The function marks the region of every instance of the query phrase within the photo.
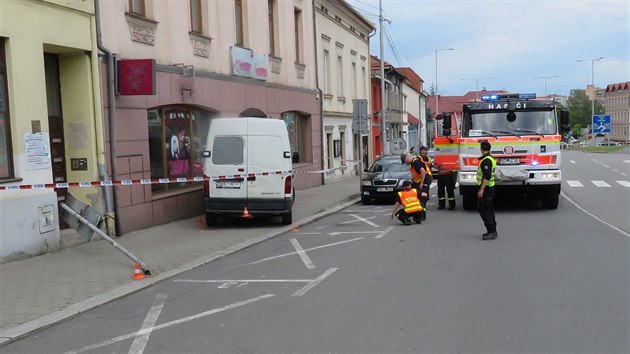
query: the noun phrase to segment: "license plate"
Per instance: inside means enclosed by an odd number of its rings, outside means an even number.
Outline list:
[[[216,188],[231,188],[238,189],[241,187],[241,183],[237,181],[220,181],[216,182]]]
[[[503,165],[515,165],[520,164],[520,159],[518,158],[502,158],[498,160],[498,164]]]
[[[379,187],[381,188],[377,188],[377,192],[391,192],[393,191],[393,187]]]

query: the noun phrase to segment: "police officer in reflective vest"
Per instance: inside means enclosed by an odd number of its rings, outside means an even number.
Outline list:
[[[495,192],[495,179],[496,161],[490,153],[491,147],[490,142],[483,140],[480,145],[480,150],[482,155],[479,159],[479,163],[476,178],[476,183],[478,187],[477,200],[478,210],[486,228],[487,232],[481,235],[483,240],[492,240],[497,238],[496,223],[493,203]]]
[[[395,216],[406,225],[410,225],[412,219],[419,224],[421,223],[421,213],[424,209],[418,197],[418,191],[414,188],[411,187],[411,181],[405,180],[402,185],[403,190],[397,193],[397,199],[392,212],[391,219]],[[403,208],[399,210],[399,209],[402,204]]]

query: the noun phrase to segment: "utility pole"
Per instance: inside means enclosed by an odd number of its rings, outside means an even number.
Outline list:
[[[380,31],[379,35],[380,39],[380,65],[381,87],[381,134],[380,132],[381,140],[381,144],[383,148],[383,155],[389,155],[389,147],[387,139],[387,129],[386,116],[387,112],[385,92],[385,87],[384,58],[383,33],[384,26],[383,23],[385,20],[383,14],[382,0],[379,0],[379,15]]]
[[[479,97],[478,92],[479,94],[478,84],[479,80],[489,80],[494,79],[491,77],[488,77],[484,78],[464,78],[461,80],[474,80],[476,83],[476,101],[480,100],[479,99]]]
[[[539,77],[533,78],[535,80],[540,79],[544,79],[544,95],[546,98],[547,94],[547,80],[550,79],[554,78],[558,78],[560,76],[543,76]]]
[[[599,61],[603,59],[603,57],[598,57],[600,58],[576,60],[579,62],[591,61],[592,67],[592,76],[591,74],[592,82],[592,87],[593,91],[592,96],[592,105],[591,126],[592,146],[595,146],[595,134],[593,131],[593,123],[594,109],[596,94],[596,89],[594,83],[594,63],[595,61]]]

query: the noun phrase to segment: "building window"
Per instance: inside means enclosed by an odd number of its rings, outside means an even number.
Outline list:
[[[330,74],[330,55],[328,50],[324,50],[323,66],[324,88],[324,93],[326,94],[330,94],[330,79],[331,81]]]
[[[236,40],[236,44],[240,46],[244,46],[244,40],[243,9],[242,0],[235,0],[235,18]]]
[[[297,112],[284,112],[282,117],[287,127],[292,154],[295,158],[297,152],[298,162],[311,162],[311,157],[308,149],[310,146],[310,141],[307,141],[310,123],[309,121],[309,117],[302,115]]]
[[[146,17],[145,6],[145,0],[129,0],[129,12],[135,14],[139,16]]]
[[[337,68],[338,76],[337,81],[338,97],[344,97],[343,74],[343,60],[341,56],[337,56]]]
[[[190,0],[190,4],[191,26],[191,31],[196,33],[203,34],[203,24],[202,7],[201,0]]]
[[[362,70],[362,88],[361,90],[362,94],[361,98],[367,98],[366,90],[367,88],[367,76],[366,69],[363,65]]]
[[[9,107],[9,103],[6,66],[4,47],[4,39],[0,37],[0,179],[14,178],[13,165],[13,156],[10,130]]]
[[[190,109],[185,107],[179,108],[170,108],[148,110],[148,120],[149,146],[151,169],[151,179],[203,176],[203,152],[207,136],[210,118],[206,112]],[[160,192],[185,187],[193,184],[184,182],[177,184],[152,184],[152,192]]]
[[[328,152],[327,165],[328,163],[327,168],[333,168],[334,163],[333,160],[333,144],[332,133],[327,132],[326,135],[326,141]]]
[[[345,131],[340,131],[340,156],[342,160],[341,163],[342,167],[346,165],[346,160],[345,162],[346,157],[345,140]]]
[[[353,62],[352,65],[352,73],[351,71],[352,77],[352,98],[355,99],[357,98],[357,74],[356,69],[357,71],[356,63]]]
[[[342,141],[340,140],[334,140],[333,145],[333,157],[336,158],[341,157],[342,153]]]
[[[303,63],[302,52],[302,11],[296,8],[294,10],[294,26],[295,48],[295,63]]]
[[[275,7],[275,0],[268,0],[268,11],[269,33],[269,55],[276,55],[276,47],[275,30],[276,28],[274,15]]]

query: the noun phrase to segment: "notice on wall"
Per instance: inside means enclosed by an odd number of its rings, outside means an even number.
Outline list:
[[[26,166],[28,170],[51,168],[51,157],[48,139],[48,133],[25,133],[25,140]]]

